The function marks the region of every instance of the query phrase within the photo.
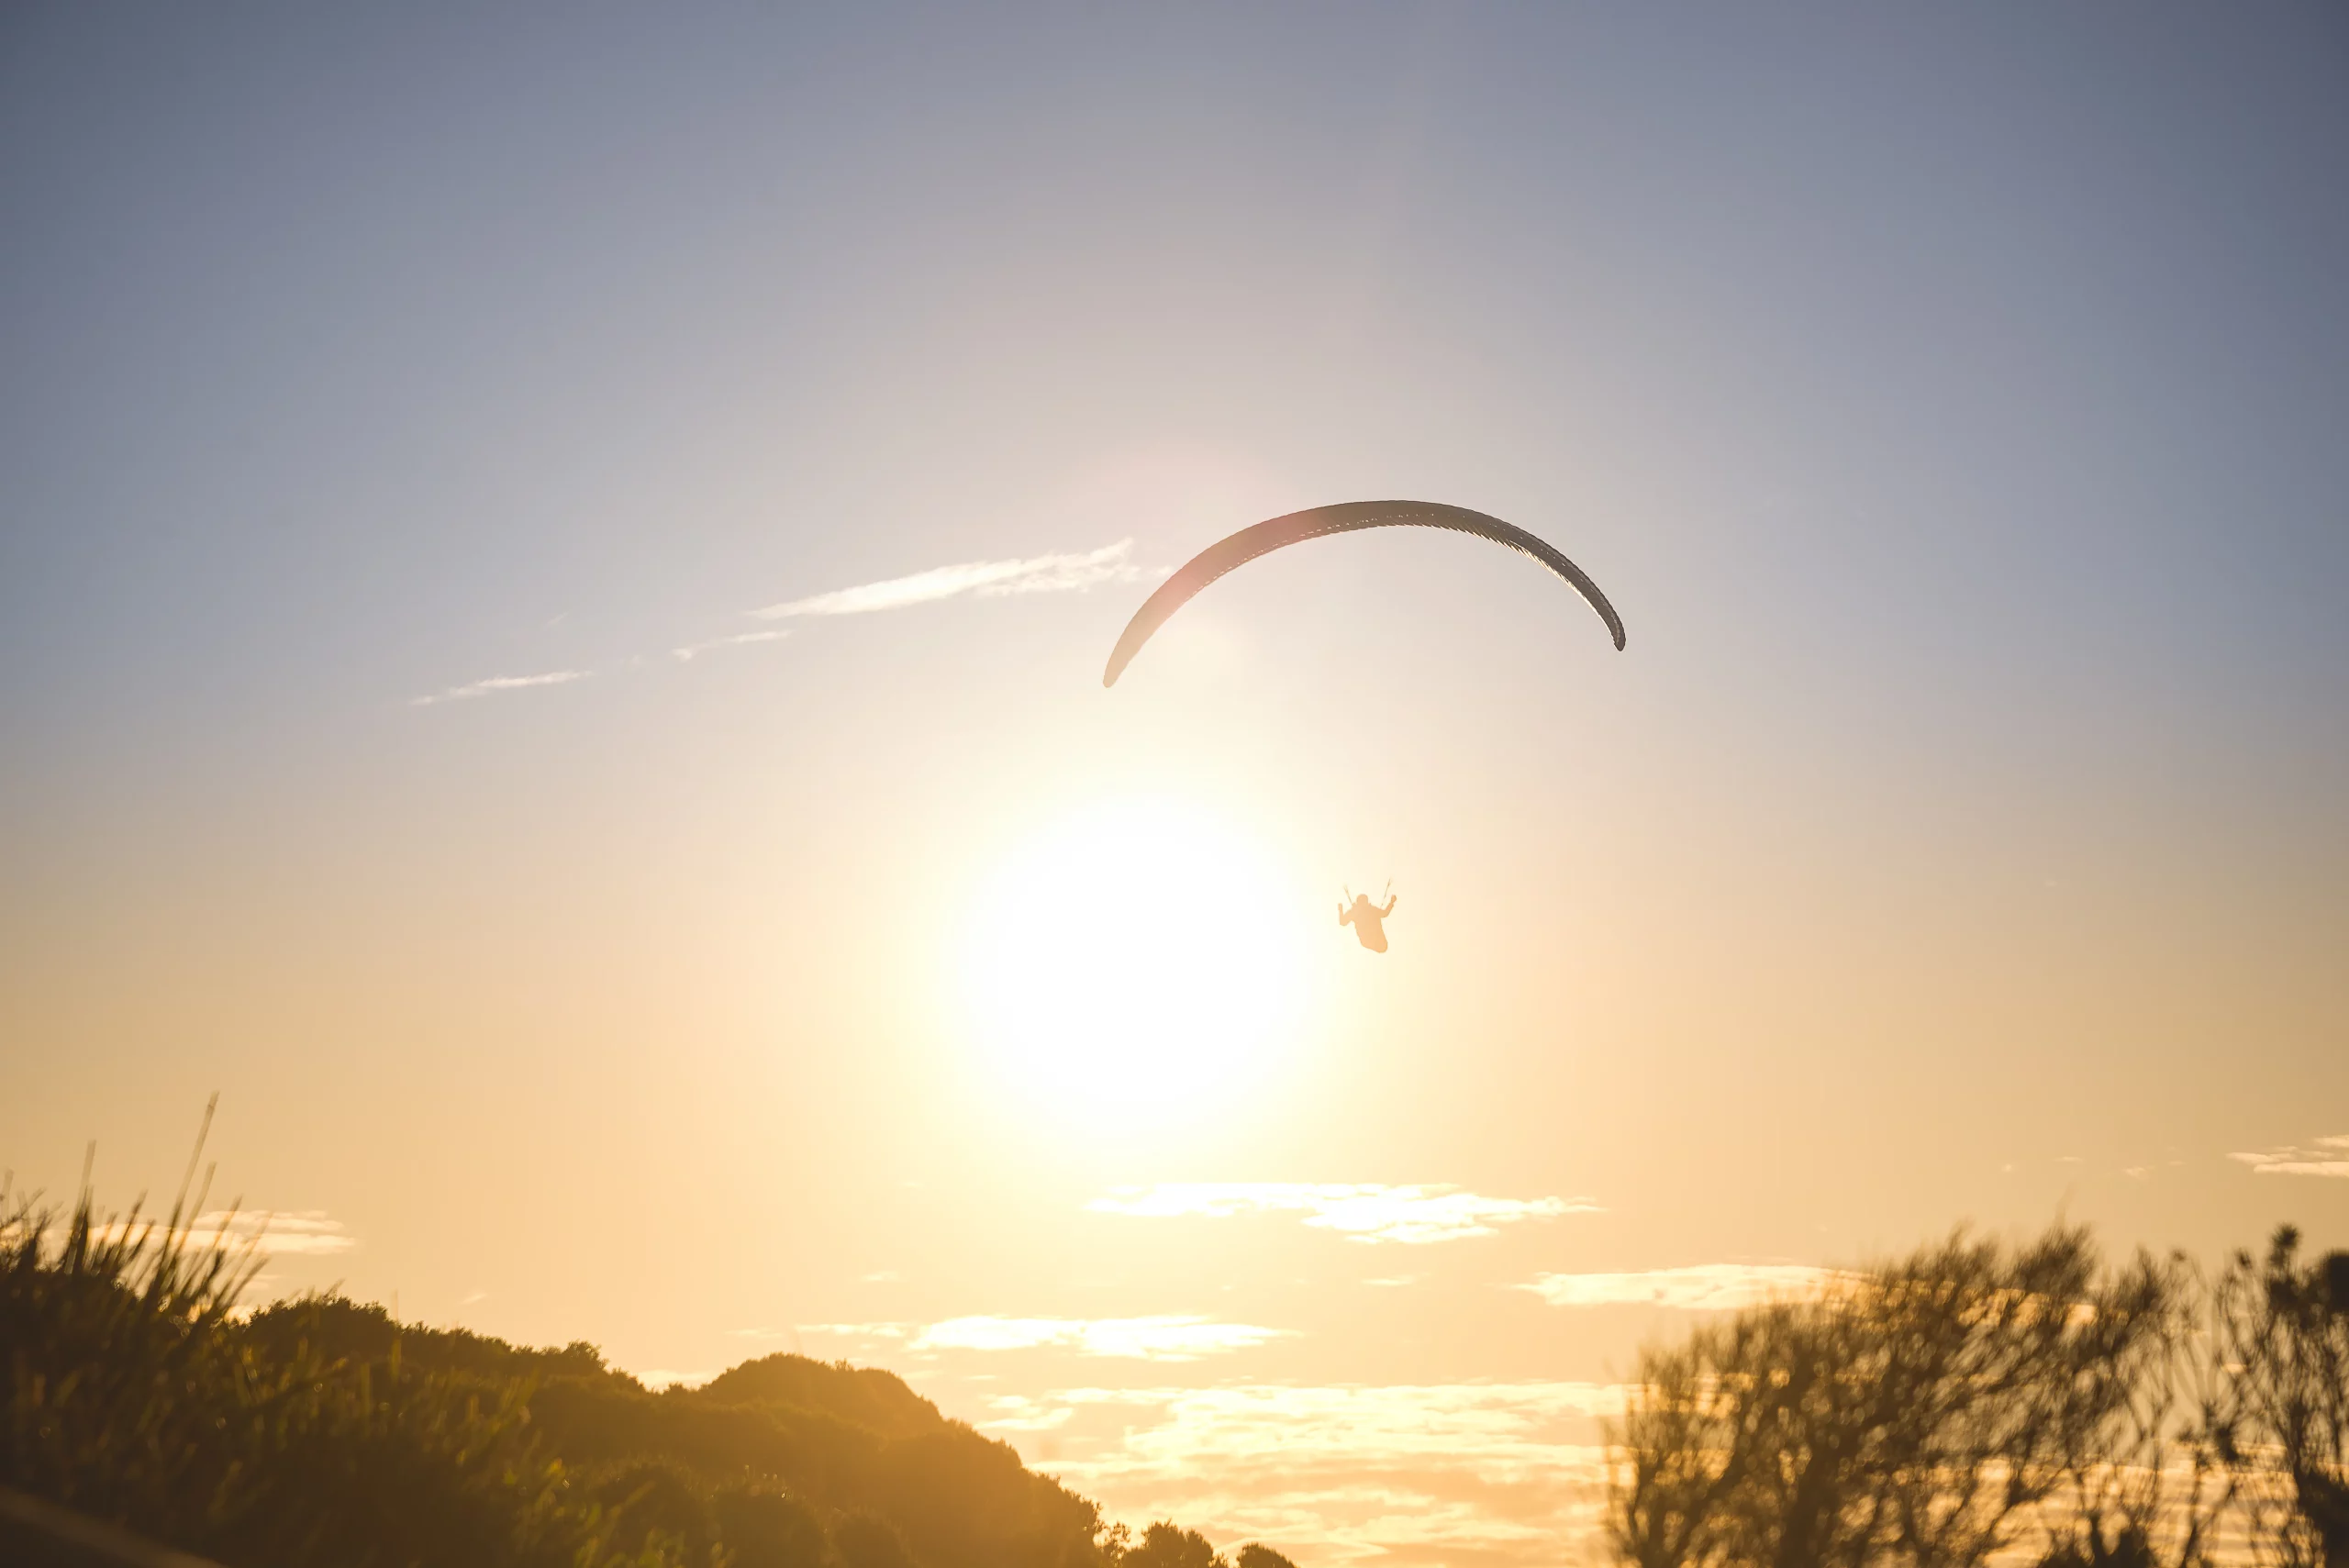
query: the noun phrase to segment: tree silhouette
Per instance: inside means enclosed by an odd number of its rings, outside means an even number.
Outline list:
[[[1643,1567],[1971,1568],[1997,1558],[2052,1568],[2204,1568],[2222,1559],[2284,1568],[2349,1568],[2349,1252],[2302,1263],[2297,1230],[2280,1228],[2263,1261],[2240,1251],[2213,1283],[2179,1255],[2107,1269],[2084,1231],[2059,1227],[2020,1249],[1955,1237],[1905,1260],[1840,1278],[1815,1297],[1776,1300],[1698,1329],[1678,1344],[1643,1351],[1626,1413],[1613,1431],[1608,1531],[1619,1560]]]
[[[2215,1352],[2224,1373],[2207,1402],[2207,1422],[2220,1458],[2232,1474],[2261,1561],[2288,1568],[2349,1568],[2349,1253],[2334,1252],[2304,1267],[2299,1261],[2299,1233],[2288,1224],[2278,1229],[2263,1262],[2239,1251],[2216,1286],[2213,1312]]]
[[[1985,1562],[2039,1527],[2039,1510],[2068,1483],[2085,1486],[2104,1474],[2113,1436],[2125,1427],[2142,1362],[2176,1337],[2185,1274],[2144,1257],[2109,1276],[2084,1230],[2059,1227],[2021,1249],[1959,1236],[1898,1262],[1834,1279],[1816,1298],[1776,1300],[1698,1329],[1678,1346],[1644,1351],[1627,1411],[1617,1429],[1608,1529],[1620,1558],[1645,1568],[1767,1564],[1789,1568],[1853,1568],[1892,1562],[1965,1568]]]

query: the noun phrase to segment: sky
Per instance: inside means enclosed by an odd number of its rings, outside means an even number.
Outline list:
[[[2291,1219],[2322,1247],[2349,1240],[2349,25],[2337,6],[1948,8],[1656,6],[12,7],[0,21],[0,1155],[18,1187],[70,1195],[91,1142],[100,1200],[171,1195],[212,1093],[213,1204],[268,1216],[266,1291],[340,1287],[418,1321],[603,1351],[653,1383],[785,1350],[881,1365],[1136,1526],[1162,1517],[1322,1566],[1594,1562],[1603,1423],[1643,1340],[1964,1226],[2019,1237],[2059,1219],[2211,1260]],[[1395,496],[1475,506],[1549,539],[1604,586],[1630,632],[1620,654],[1575,595],[1519,556],[1400,528],[1308,543],[1217,583],[1105,691],[1101,662],[1161,575],[1234,528],[1297,507]],[[1363,951],[1333,908],[1393,879],[1389,952]]]

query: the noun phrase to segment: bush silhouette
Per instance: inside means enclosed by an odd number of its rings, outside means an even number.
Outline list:
[[[739,1488],[718,1493],[712,1501],[712,1513],[720,1536],[730,1553],[730,1568],[824,1568],[831,1554],[824,1523],[808,1504],[787,1495]]]
[[[2349,1256],[2299,1264],[2296,1232],[2281,1229],[2262,1264],[2241,1253],[2214,1283],[2176,1256],[2108,1267],[2084,1230],[2059,1227],[2019,1248],[1958,1235],[1902,1260],[1838,1277],[1816,1296],[1767,1302],[1642,1353],[1612,1445],[1608,1533],[1618,1560],[1644,1568],[1907,1564],[1965,1568],[1995,1560],[2035,1562],[2043,1568],[2190,1568],[2216,1562],[2221,1540],[2279,1568],[2349,1568]]]

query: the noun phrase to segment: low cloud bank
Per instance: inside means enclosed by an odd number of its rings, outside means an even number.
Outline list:
[[[1136,1522],[1170,1516],[1195,1522],[1213,1538],[1255,1539],[1322,1562],[1375,1562],[1408,1568],[1453,1563],[1549,1565],[1595,1547],[1605,1476],[1601,1420],[1621,1412],[1623,1393],[1616,1385],[1558,1382],[1394,1385],[1230,1385],[1200,1389],[1067,1389],[1035,1396],[998,1396],[981,1429],[1013,1440],[1035,1465],[1101,1501],[1111,1516]]]
[[[2234,1152],[2228,1158],[2249,1165],[2255,1173],[2349,1178],[2349,1134],[2317,1139],[2313,1147],[2288,1146],[2262,1152]]]
[[[1640,1305],[1690,1310],[1732,1310],[1776,1299],[1815,1296],[1838,1275],[1837,1271],[1809,1265],[1723,1263],[1628,1273],[1545,1273],[1520,1288],[1537,1294],[1552,1306],[1564,1307]]]
[[[250,1248],[262,1256],[331,1255],[348,1251],[359,1244],[341,1223],[319,1209],[273,1213],[216,1208],[184,1222],[184,1233],[194,1247]],[[162,1222],[142,1219],[135,1222],[117,1219],[95,1229],[101,1240],[115,1240],[136,1235],[152,1224],[160,1239]]]

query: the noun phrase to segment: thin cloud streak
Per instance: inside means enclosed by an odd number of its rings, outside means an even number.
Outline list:
[[[969,1316],[926,1325],[887,1323],[807,1325],[803,1332],[866,1340],[898,1342],[913,1352],[966,1351],[986,1353],[1042,1349],[1065,1349],[1083,1356],[1179,1362],[1252,1349],[1276,1339],[1295,1338],[1295,1331],[1246,1324],[1219,1322],[1197,1315],[1162,1315],[1126,1318],[1080,1319]]]
[[[1288,1212],[1304,1213],[1306,1226],[1337,1231],[1353,1242],[1427,1245],[1495,1235],[1499,1226],[1602,1210],[1588,1197],[1495,1198],[1442,1184],[1388,1185],[1369,1184],[1198,1183],[1120,1187],[1086,1204],[1088,1211],[1143,1218],[1195,1217],[1221,1218],[1249,1213]]]
[[[674,657],[681,662],[690,662],[699,654],[721,648],[781,640],[791,635],[787,629],[766,629],[720,637],[674,648],[671,651]]]
[[[1028,594],[1083,591],[1103,584],[1137,582],[1144,573],[1130,560],[1134,541],[1128,539],[1092,551],[956,564],[770,606],[750,612],[763,619],[874,613],[963,596],[996,597]]]
[[[592,671],[565,670],[525,676],[498,676],[449,688],[441,692],[411,699],[411,706],[423,706],[472,699],[505,692],[561,684],[588,678]]]
[[[2228,1158],[2249,1165],[2255,1173],[2349,1178],[2349,1134],[2317,1139],[2315,1148],[2288,1147],[2262,1152],[2234,1152]]]
[[[1818,1295],[1842,1274],[1837,1271],[1809,1265],[1722,1263],[1629,1273],[1548,1273],[1516,1287],[1537,1295],[1554,1307],[1580,1307],[1636,1305],[1699,1311],[1732,1310],[1776,1299],[1802,1298]]]

